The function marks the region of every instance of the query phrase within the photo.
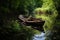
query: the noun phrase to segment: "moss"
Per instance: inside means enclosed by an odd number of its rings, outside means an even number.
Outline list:
[[[58,13],[55,7],[53,0],[43,0],[43,4],[41,8],[37,8],[34,10],[35,14],[35,17],[38,18],[43,18],[41,19],[45,21],[45,24],[43,26],[45,31],[50,30],[53,28],[53,25],[58,14]],[[42,14],[40,12],[41,10]],[[48,12],[47,13],[47,11],[48,11]],[[51,14],[50,15],[50,13],[51,13]]]

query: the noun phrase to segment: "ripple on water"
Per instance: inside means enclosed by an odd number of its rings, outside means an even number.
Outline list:
[[[45,40],[45,33],[41,32],[41,34],[36,34],[33,36],[33,40]]]

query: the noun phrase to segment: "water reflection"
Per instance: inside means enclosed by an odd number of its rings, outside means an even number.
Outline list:
[[[41,34],[36,34],[33,36],[33,40],[45,40],[45,33],[41,32]]]

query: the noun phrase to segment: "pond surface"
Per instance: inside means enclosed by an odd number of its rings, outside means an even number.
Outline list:
[[[45,40],[45,33],[41,32],[40,34],[36,34],[33,36],[33,40]]]

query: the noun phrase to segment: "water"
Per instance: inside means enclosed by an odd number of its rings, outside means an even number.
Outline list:
[[[36,34],[33,36],[33,40],[45,40],[45,33],[41,32],[41,34]]]

